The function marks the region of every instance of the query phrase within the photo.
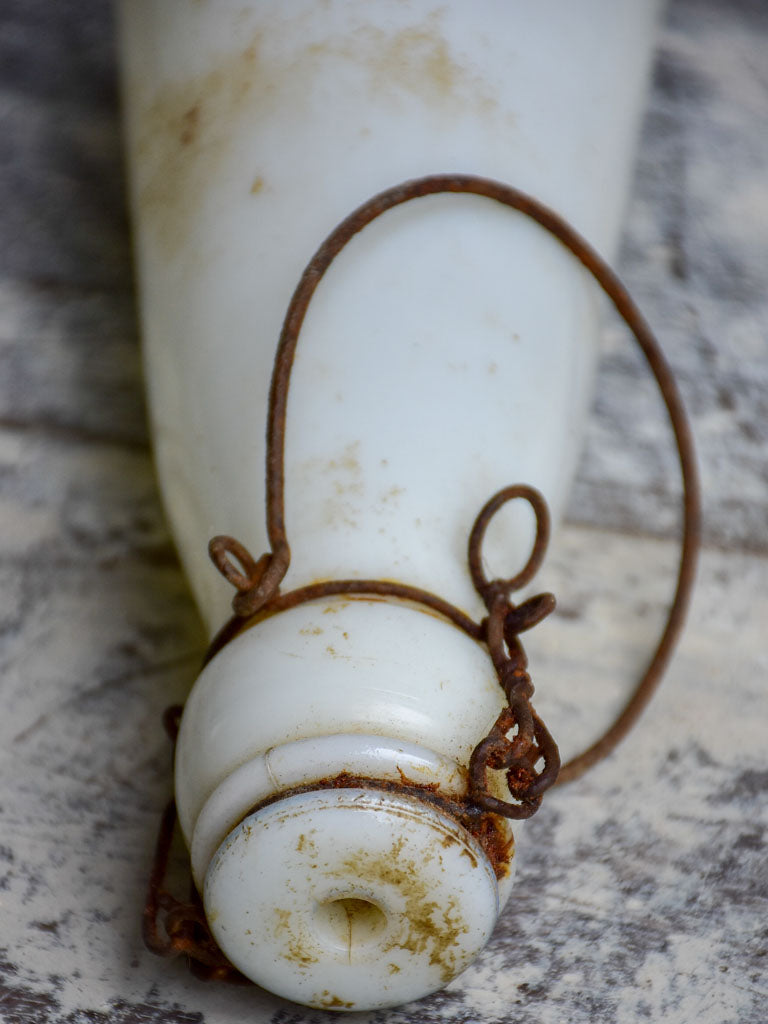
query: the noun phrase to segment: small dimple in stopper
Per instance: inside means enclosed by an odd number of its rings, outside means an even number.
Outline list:
[[[387,928],[387,918],[383,911],[371,900],[355,897],[345,897],[319,903],[314,913],[314,922],[320,936],[331,945],[337,945],[339,949],[348,951],[351,959],[357,951],[362,951],[376,941]]]

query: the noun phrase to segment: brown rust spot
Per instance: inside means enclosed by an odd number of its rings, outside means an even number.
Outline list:
[[[334,496],[326,498],[323,505],[323,515],[326,525],[335,529],[341,527],[355,529],[363,510],[355,500],[363,495],[365,490],[362,469],[359,459],[360,442],[356,441],[346,445],[338,457],[328,460],[322,467],[323,475],[328,477],[333,490]]]
[[[359,514],[359,510],[349,501],[338,497],[332,498],[326,498],[323,504],[323,523],[329,528],[346,530],[347,529],[357,529],[359,525],[358,520],[354,517]]]
[[[398,765],[396,768],[401,782],[403,786],[407,786],[412,788],[435,793],[439,791],[439,783],[421,783],[414,780],[407,776]]]
[[[337,614],[348,606],[349,602],[353,599],[350,597],[345,597],[345,599],[335,604],[330,604],[324,608],[322,614],[326,615],[329,614]]]
[[[468,858],[473,868],[478,868],[478,862],[477,857],[473,854],[469,848],[466,847],[462,850],[460,855]]]
[[[488,813],[481,816],[472,824],[471,833],[483,850],[490,862],[498,879],[504,878],[509,874],[511,861],[514,856],[515,848],[514,837],[511,830],[508,836],[497,816]]]
[[[310,857],[317,857],[317,846],[313,839],[305,833],[301,833],[297,842],[296,848],[297,852],[302,852],[306,851]],[[310,831],[313,835],[315,831],[314,829]]]
[[[354,1002],[346,1001],[335,995],[333,995],[327,990],[325,990],[318,996],[313,997],[311,1004],[318,1008],[331,1009],[350,1009],[354,1007]]]
[[[385,504],[390,502],[397,503],[397,499],[403,494],[405,493],[406,489],[399,486],[394,485],[381,496],[381,502]]]
[[[413,92],[426,87],[430,92],[442,98],[450,98],[466,78],[465,68],[453,57],[446,41],[434,34],[434,25],[425,29],[412,28],[401,31],[390,41],[381,54],[377,70],[380,75],[397,78],[401,84],[407,84]]]
[[[305,969],[318,962],[318,958],[309,953],[299,937],[292,935],[287,945],[287,952],[283,953],[283,958],[295,964],[301,969]]]
[[[405,844],[405,839],[402,835],[392,844],[391,853],[392,857],[396,859],[399,858]]]
[[[382,948],[383,952],[402,949],[415,955],[428,957],[429,964],[438,968],[442,982],[450,981],[465,965],[458,952],[458,938],[469,931],[453,896],[443,908],[431,896],[431,890],[420,875],[420,864],[402,854],[404,842],[402,838],[385,854],[375,854],[366,849],[359,850],[351,857],[342,862],[342,875],[346,878],[351,872],[367,885],[375,888],[381,885],[396,887],[404,901],[403,915],[394,925],[390,937]],[[331,877],[336,877],[337,872],[329,872]]]
[[[508,875],[515,851],[514,838],[507,822],[490,813],[465,817],[461,801],[452,796],[442,793],[438,783],[424,784],[409,779],[398,766],[399,782],[383,779],[373,779],[343,772],[335,776],[318,780],[310,785],[296,788],[293,792],[321,789],[365,788],[401,795],[409,795],[423,800],[458,822],[480,846],[498,880]],[[447,848],[454,840],[447,836],[450,842],[442,841],[442,846]],[[275,799],[284,798],[286,793],[276,794]]]
[[[275,912],[276,920],[274,927],[274,931],[278,941],[278,946],[285,950],[282,954],[283,958],[293,963],[300,969],[305,969],[319,960],[307,950],[307,944],[301,935],[294,932],[291,920],[291,912],[285,909],[276,908]]]
[[[358,496],[362,495],[364,491],[363,485],[360,481],[344,482],[337,480],[333,482],[335,497],[344,497],[351,494]]]
[[[276,933],[289,930],[290,924],[291,912],[285,909],[281,909],[277,908],[275,912],[277,918],[277,922],[275,928]]]
[[[317,60],[345,61],[362,65],[367,73],[370,89],[377,99],[397,102],[406,97],[411,104],[420,101],[428,107],[453,113],[465,111],[488,115],[498,107],[498,99],[479,75],[469,70],[467,55],[456,51],[444,34],[441,11],[435,11],[419,24],[407,26],[393,32],[373,26],[365,26],[358,29],[353,38],[331,39],[307,47],[307,55]]]
[[[251,33],[243,49],[225,55],[205,72],[162,87],[138,116],[137,201],[144,215],[142,226],[156,238],[166,258],[175,257],[184,247],[208,196],[225,186],[218,178],[223,162],[233,160],[235,139],[264,137],[262,126],[275,123],[286,110],[299,117],[310,114],[318,76],[342,63],[357,69],[377,103],[417,103],[442,117],[465,113],[497,116],[500,128],[509,115],[499,112],[497,96],[483,79],[481,69],[469,70],[466,56],[447,39],[437,11],[429,19],[394,32],[370,26],[360,28],[353,34],[333,35],[284,55],[271,44],[270,29]],[[251,194],[258,194],[265,184],[259,175],[250,187]]]
[[[192,144],[195,140],[199,126],[201,106],[199,102],[188,109],[181,117],[181,123],[180,140],[181,144],[186,146]]]
[[[254,98],[262,95],[263,79],[259,62],[260,36],[256,35],[245,49],[231,56],[205,74],[163,88],[149,106],[139,113],[137,196],[145,230],[153,234],[166,257],[174,256],[185,243],[199,209],[237,132],[237,125]]]
[[[326,472],[331,473],[341,470],[355,476],[361,475],[362,469],[359,458],[360,441],[355,441],[345,446],[342,453],[338,458],[329,460],[326,465]]]

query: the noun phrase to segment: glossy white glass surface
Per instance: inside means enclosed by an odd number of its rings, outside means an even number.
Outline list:
[[[185,567],[211,634],[225,621],[232,592],[207,561],[206,543],[213,534],[232,533],[257,556],[268,548],[264,520],[264,439],[267,391],[283,315],[299,275],[319,244],[343,217],[376,192],[419,175],[456,171],[504,180],[550,204],[610,259],[615,253],[658,5],[652,0],[480,0],[476,3],[242,0],[126,0],[120,5],[127,137],[150,412],[162,492]],[[264,797],[350,764],[389,779],[405,755],[450,790],[498,713],[503,698],[485,651],[450,625],[402,603],[332,600],[269,618],[233,641],[201,674],[184,712],[177,753],[177,804],[215,935],[235,964],[271,990],[311,1005],[344,1009],[382,1006],[423,995],[449,980],[481,947],[508,892],[479,851],[437,868],[474,841],[427,804],[373,793],[321,792],[279,801],[241,820]],[[288,403],[285,518],[293,556],[284,589],[329,577],[394,578],[435,592],[476,615],[483,613],[466,568],[466,542],[476,513],[493,492],[510,483],[531,483],[544,493],[557,519],[562,511],[589,401],[598,323],[596,287],[573,257],[524,217],[478,197],[436,196],[393,210],[361,233],[336,260],[315,295],[300,339]],[[528,556],[533,519],[525,509],[505,509],[487,533],[488,574],[512,575]],[[433,929],[441,913],[462,923],[439,957],[429,944],[406,939],[426,914]],[[360,873],[372,857],[384,857],[400,871],[380,890],[366,890]],[[427,904],[408,903],[403,890],[411,876],[425,886]],[[313,863],[301,839],[317,829],[319,858]],[[333,886],[314,891],[312,863]],[[403,842],[400,864],[391,844]]]

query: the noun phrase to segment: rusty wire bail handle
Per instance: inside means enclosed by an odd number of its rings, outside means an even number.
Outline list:
[[[486,645],[508,703],[486,736],[477,744],[470,758],[468,792],[457,812],[469,821],[488,812],[512,818],[527,818],[538,809],[544,791],[556,783],[571,781],[609,754],[634,725],[661,679],[683,625],[694,583],[700,531],[700,501],[697,467],[691,432],[676,382],[653,333],[614,271],[567,222],[535,199],[505,184],[469,175],[435,175],[406,182],[371,198],[343,221],[327,238],[308,264],[291,299],[277,349],[271,383],[267,421],[266,514],[270,550],[256,560],[235,537],[217,536],[208,545],[215,566],[237,591],[233,601],[234,617],[217,633],[206,655],[206,663],[264,610],[279,612],[320,597],[354,594],[388,596],[419,602],[444,616],[474,640]],[[632,332],[654,376],[667,409],[676,444],[683,485],[682,543],[675,591],[663,631],[645,671],[620,715],[595,743],[560,769],[557,746],[530,703],[533,688],[519,634],[540,622],[555,607],[552,594],[539,594],[516,606],[509,596],[532,580],[543,558],[550,530],[547,504],[536,490],[521,484],[499,490],[481,509],[469,536],[468,561],[473,582],[489,613],[480,624],[439,596],[406,584],[382,580],[329,580],[282,593],[279,588],[291,561],[284,520],[284,460],[287,396],[298,337],[311,297],[331,262],[357,232],[389,209],[416,198],[442,193],[468,193],[492,199],[527,216],[560,241],[591,273]],[[163,818],[144,917],[144,936],[149,948],[162,955],[188,954],[199,977],[242,980],[215,944],[197,903],[181,904],[163,889],[176,811],[172,802]],[[536,537],[526,565],[510,579],[487,580],[482,565],[482,543],[488,523],[502,506],[513,499],[527,500],[536,516]],[[504,771],[512,801],[501,800],[490,791],[488,771]],[[180,707],[166,723],[172,735],[177,730]],[[165,937],[158,930],[158,914],[165,910]]]
[[[487,643],[504,690],[514,694],[517,707],[528,684],[510,688],[511,673],[525,671],[525,657],[516,634],[540,620],[551,608],[551,595],[542,595],[516,608],[508,603],[509,591],[529,580],[539,566],[549,529],[540,512],[539,498],[501,490],[482,510],[470,536],[470,573],[489,610],[489,618],[480,625],[437,595],[404,584],[375,580],[333,580],[281,594],[279,588],[291,562],[285,525],[284,504],[285,428],[290,377],[301,327],[314,292],[332,261],[358,232],[388,210],[417,198],[444,193],[471,194],[494,200],[529,217],[560,241],[597,281],[635,337],[661,392],[674,434],[683,482],[683,520],[681,552],[676,588],[665,627],[646,670],[621,714],[597,742],[562,768],[558,782],[573,780],[612,751],[637,720],[660,680],[682,628],[694,581],[700,530],[700,503],[697,465],[691,432],[677,384],[653,333],[615,272],[572,226],[538,200],[506,184],[471,175],[453,174],[417,178],[381,192],[356,209],[333,230],[308,263],[291,298],[277,348],[269,395],[266,456],[266,526],[271,550],[256,560],[236,539],[226,536],[215,536],[208,547],[216,567],[238,589],[233,601],[234,616],[217,635],[207,653],[207,661],[242,629],[246,621],[265,609],[280,611],[318,597],[349,593],[387,595],[420,602],[441,613],[476,640]],[[486,581],[478,554],[486,526],[499,507],[513,497],[527,496],[537,516],[537,540],[526,567],[510,581]],[[553,742],[537,718],[531,719],[534,741],[528,754],[545,760],[545,769],[538,778],[530,778],[528,793],[532,800],[554,781],[545,752],[554,763]],[[485,768],[494,761],[491,735],[479,744],[474,758],[476,790],[481,787]],[[510,765],[509,749],[502,760],[513,775],[510,785],[514,796],[516,771],[522,793],[527,770],[519,757]],[[488,743],[487,757],[478,749]]]

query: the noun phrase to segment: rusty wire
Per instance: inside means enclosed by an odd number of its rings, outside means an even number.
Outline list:
[[[208,548],[215,566],[236,589],[232,618],[218,633],[207,652],[206,662],[248,626],[264,617],[312,600],[337,595],[385,596],[416,602],[437,612],[487,648],[507,702],[492,728],[470,755],[468,794],[454,811],[472,829],[472,816],[526,818],[537,811],[546,788],[578,778],[593,764],[607,756],[635,724],[661,679],[683,625],[694,581],[700,532],[700,502],[697,467],[691,431],[674,377],[651,329],[614,271],[568,223],[540,202],[508,185],[479,177],[458,174],[432,176],[409,181],[381,193],[359,207],[328,236],[307,265],[289,304],[275,358],[268,405],[266,468],[266,520],[270,551],[255,559],[237,539],[223,535],[212,538]],[[561,768],[557,746],[530,703],[533,688],[519,634],[533,627],[554,609],[554,596],[543,593],[515,606],[510,595],[532,580],[543,559],[551,528],[545,500],[535,489],[520,484],[500,490],[482,507],[469,536],[468,555],[470,576],[489,613],[479,624],[438,595],[399,582],[353,579],[324,581],[281,594],[279,588],[291,562],[284,515],[284,461],[287,403],[291,372],[300,331],[313,294],[332,261],[360,230],[387,211],[416,198],[443,193],[471,194],[492,199],[531,218],[563,244],[595,278],[633,334],[659,386],[674,434],[683,482],[682,546],[675,592],[664,629],[647,668],[618,718],[593,745]],[[197,962],[200,976],[237,980],[241,978],[216,947],[197,902],[179,903],[163,889],[175,819],[174,804],[165,809],[144,916],[145,941],[150,948],[164,956],[182,952]],[[489,521],[504,504],[517,498],[527,501],[535,512],[537,527],[533,549],[525,566],[512,578],[487,580],[482,567],[482,543]],[[509,800],[493,795],[488,771],[504,771]],[[159,911],[165,910],[165,937],[158,930]],[[166,721],[171,732],[179,719],[175,711]]]
[[[560,216],[534,198],[506,184],[475,176],[458,174],[430,176],[409,181],[374,196],[342,221],[320,246],[303,273],[290,302],[277,349],[269,397],[266,470],[266,523],[271,550],[256,561],[234,538],[222,536],[212,539],[209,550],[217,567],[239,590],[232,603],[235,615],[212,642],[209,658],[243,628],[243,620],[269,605],[275,611],[330,594],[353,593],[402,597],[426,604],[478,639],[480,630],[459,611],[438,597],[400,584],[359,580],[331,581],[278,596],[279,587],[291,560],[284,519],[284,459],[286,415],[290,376],[301,327],[314,291],[334,258],[359,231],[388,210],[417,198],[444,193],[473,194],[491,199],[530,217],[570,250],[596,280],[634,336],[659,387],[675,437],[683,484],[683,520],[681,553],[675,592],[663,632],[645,671],[619,717],[593,745],[562,767],[558,782],[570,782],[609,754],[632,728],[660,682],[684,624],[695,576],[700,533],[700,502],[697,465],[691,430],[674,376],[651,329],[615,272],[579,233]],[[242,574],[231,564],[232,554],[246,571]],[[474,529],[482,529],[480,515]],[[474,582],[479,578],[470,564]]]
[[[284,594],[265,592],[264,580],[271,567],[266,554],[256,561],[234,537],[215,536],[209,546],[210,556],[221,572],[239,591],[233,602],[236,616],[212,642],[206,662],[257,615],[288,610],[305,602],[335,595],[389,596],[427,606],[447,618],[475,640],[486,645],[508,704],[493,727],[494,745],[482,740],[472,752],[468,804],[511,818],[527,818],[538,809],[543,791],[555,782],[560,766],[558,748],[539,718],[535,729],[529,701],[534,689],[526,670],[527,660],[517,635],[534,626],[556,607],[553,594],[541,594],[515,606],[510,595],[531,581],[543,560],[550,533],[550,517],[543,495],[527,485],[513,485],[496,493],[481,510],[469,535],[468,560],[473,581],[490,614],[479,624],[453,605],[428,591],[393,581],[351,579],[319,582]],[[517,498],[528,502],[535,512],[537,527],[531,554],[522,569],[512,578],[487,580],[482,567],[482,544],[488,523],[503,505]],[[495,768],[515,772],[525,762],[526,770],[516,778],[511,801],[502,801],[490,793],[487,777],[488,757],[493,752]],[[498,738],[498,729],[502,719],[506,722],[505,734],[517,726],[518,733],[513,742]],[[279,541],[286,558],[290,556],[284,529]],[[539,771],[535,767],[542,759],[545,766]],[[232,563],[231,556],[238,560],[240,570]],[[506,745],[506,757],[502,757],[501,747]]]

